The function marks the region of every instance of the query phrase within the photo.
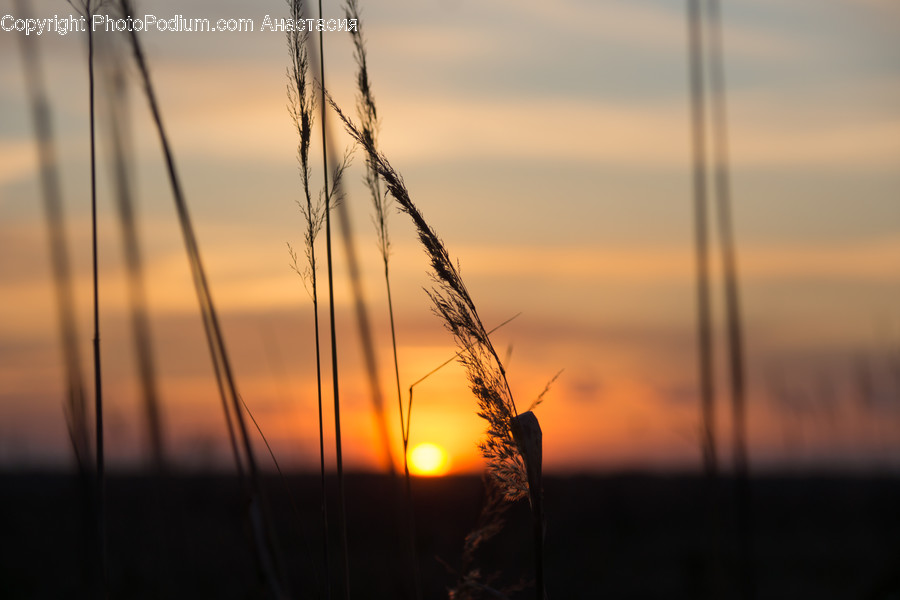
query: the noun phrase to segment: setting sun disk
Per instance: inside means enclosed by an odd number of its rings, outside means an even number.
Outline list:
[[[438,445],[431,443],[422,443],[412,449],[409,456],[411,472],[416,475],[433,476],[437,476],[445,474],[449,469],[449,460],[446,451]]]

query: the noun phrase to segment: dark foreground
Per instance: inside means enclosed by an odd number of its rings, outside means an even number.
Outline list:
[[[819,477],[758,479],[752,483],[752,543],[749,561],[740,559],[731,482],[720,485],[718,508],[710,510],[709,491],[701,479],[689,477],[618,476],[614,477],[551,478],[546,481],[546,587],[551,600],[610,598],[738,598],[753,585],[759,599],[900,599],[900,482],[897,478]],[[244,509],[245,498],[235,480],[224,476],[180,475],[158,480],[136,476],[111,476],[107,485],[109,598],[269,598],[252,551],[252,537]],[[73,475],[0,474],[0,598],[92,598],[90,573],[96,563],[79,480]],[[346,483],[352,597],[361,599],[406,598],[412,577],[406,547],[404,497],[388,478],[368,475],[351,476]],[[478,519],[483,491],[478,477],[414,480],[418,559],[425,599],[444,598],[456,580],[464,538]],[[318,477],[295,476],[285,482],[274,476],[264,482],[292,598],[322,598],[325,581]],[[509,587],[532,578],[533,547],[527,502],[508,511],[504,530],[476,553],[475,563],[483,577],[498,573],[492,587]],[[331,501],[331,571],[336,569],[336,505]],[[534,599],[534,589],[526,588],[509,597]],[[332,598],[341,598],[337,580],[332,574]]]

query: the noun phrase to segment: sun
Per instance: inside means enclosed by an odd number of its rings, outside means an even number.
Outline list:
[[[409,455],[410,467],[411,472],[416,475],[429,476],[437,476],[444,475],[449,469],[449,459],[446,451],[441,447],[432,443],[423,443],[416,446],[411,450]]]

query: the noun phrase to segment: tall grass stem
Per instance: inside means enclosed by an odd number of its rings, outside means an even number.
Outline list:
[[[63,209],[63,198],[50,104],[47,97],[39,51],[40,39],[33,36],[19,36],[26,91],[29,102],[36,143],[43,211],[48,241],[59,333],[59,339],[64,366],[66,394],[63,406],[69,437],[77,467],[84,527],[86,531],[84,551],[80,553],[85,587],[98,597],[102,594],[101,583],[97,573],[99,562],[94,486],[92,481],[91,444],[87,418],[87,405],[79,346],[79,337],[75,309],[75,298]],[[14,0],[15,12],[25,18],[30,17],[29,5],[23,0]]]
[[[333,390],[336,463],[338,486],[338,529],[340,544],[341,573],[346,600],[350,599],[349,553],[347,535],[345,489],[343,466],[337,348],[333,271],[331,213],[331,199],[328,182],[329,175],[325,92],[324,41],[323,31],[319,31],[319,79],[321,90],[320,108],[323,154],[323,168],[325,195],[325,217],[327,274],[329,293],[329,313]],[[322,0],[318,0],[318,19],[323,19]]]
[[[206,333],[226,411],[231,410],[236,423],[249,476],[248,489],[250,497],[250,519],[254,534],[258,559],[272,593],[281,599],[285,594],[272,525],[265,506],[258,470],[235,382],[218,318],[201,258],[198,244],[175,165],[174,159],[165,130],[146,60],[135,31],[130,31],[130,39],[133,52],[163,151],[168,176],[189,261]],[[121,0],[124,15],[130,16],[134,14],[129,0]]]
[[[702,17],[700,0],[688,0],[689,77],[691,104],[692,175],[693,180],[697,314],[697,334],[699,354],[699,375],[701,414],[701,449],[704,471],[708,477],[713,478],[717,475],[718,467],[716,442],[712,346],[711,304],[710,299],[708,233],[708,203],[706,187],[707,172],[705,143],[706,131],[705,123],[706,113],[704,94]]]
[[[733,227],[728,142],[728,127],[723,42],[720,4],[719,0],[709,0],[708,35],[710,50],[710,81],[712,104],[714,175],[721,255],[724,274],[725,297],[733,428],[733,455],[736,487],[737,529],[739,554],[740,592],[744,600],[756,597],[755,573],[752,565],[753,521],[748,455],[746,437],[746,386],[743,331],[739,289],[739,279]]]

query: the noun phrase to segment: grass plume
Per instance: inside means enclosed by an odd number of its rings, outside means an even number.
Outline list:
[[[461,277],[458,266],[453,263],[445,246],[414,204],[402,178],[387,159],[329,97],[329,102],[354,140],[362,146],[373,166],[402,210],[412,219],[419,238],[431,263],[433,286],[428,292],[435,312],[442,319],[446,329],[452,334],[460,350],[460,361],[466,369],[471,389],[478,402],[478,415],[488,422],[488,432],[479,448],[487,462],[487,470],[508,501],[528,497],[531,505],[535,545],[536,597],[543,600],[543,524],[541,478],[541,433],[537,418],[529,411],[519,416],[507,378],[504,367],[477,312],[475,305]]]
[[[482,454],[488,460],[488,469],[510,501],[525,497],[528,491],[524,462],[513,438],[511,426],[512,421],[518,414],[502,363],[477,312],[475,305],[459,273],[443,243],[413,203],[403,180],[389,162],[355,124],[331,100],[331,105],[343,122],[348,133],[363,147],[377,172],[400,207],[413,221],[419,238],[431,262],[433,287],[427,292],[436,314],[441,317],[447,330],[453,335],[460,350],[460,361],[466,369],[471,388],[479,403],[479,415],[487,421],[489,426],[487,438],[481,445]]]

